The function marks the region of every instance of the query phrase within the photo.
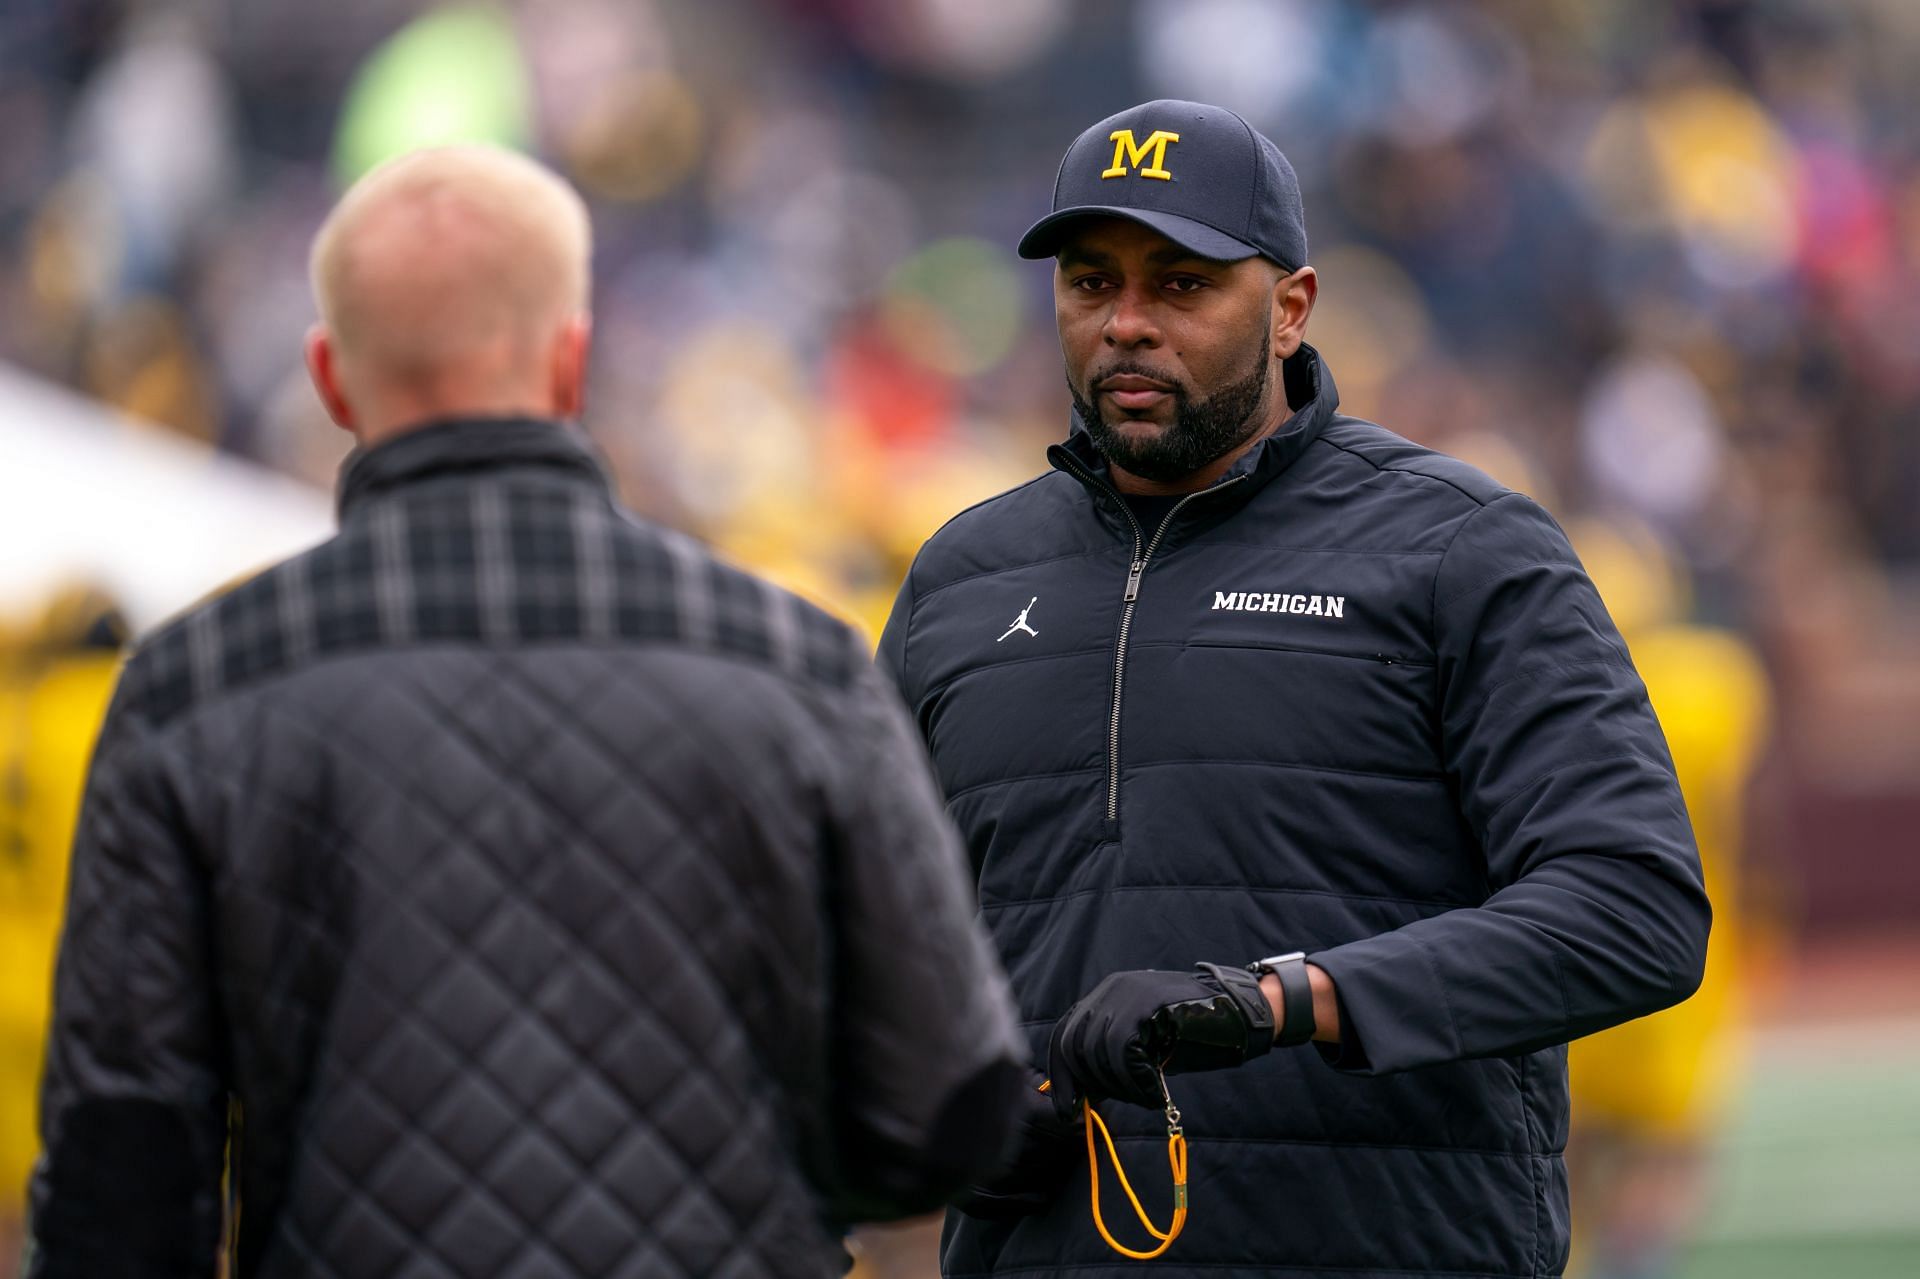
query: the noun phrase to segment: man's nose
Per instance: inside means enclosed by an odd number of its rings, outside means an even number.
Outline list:
[[[1161,338],[1155,314],[1157,299],[1149,285],[1128,283],[1116,291],[1103,330],[1103,339],[1108,345],[1125,349],[1159,346]]]

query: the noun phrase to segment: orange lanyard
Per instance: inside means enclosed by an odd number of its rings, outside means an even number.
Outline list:
[[[1182,1232],[1188,1216],[1188,1152],[1179,1110],[1174,1106],[1162,1073],[1160,1083],[1165,1103],[1168,1138],[1167,1150],[1174,1191],[1174,1213],[1168,1229],[1163,1232],[1150,1219],[1127,1177],[1109,1128],[1088,1100],[1082,1102],[1086,1124],[1086,1141],[1090,1175],[1090,1202],[1093,1221],[1102,1238],[1115,1252],[1134,1260],[1151,1260],[1164,1255]],[[1115,1239],[1104,1221],[1099,1191],[1099,1161],[1094,1139],[1096,1127],[1104,1144],[1118,1180],[1142,1226],[1160,1243],[1147,1252],[1130,1248]],[[1040,1086],[1043,1092],[1050,1089],[1048,1080]]]

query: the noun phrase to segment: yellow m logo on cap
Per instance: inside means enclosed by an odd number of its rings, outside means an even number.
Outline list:
[[[1181,140],[1178,134],[1158,129],[1142,143],[1136,145],[1133,130],[1115,130],[1109,137],[1116,144],[1111,164],[1101,175],[1104,180],[1126,176],[1130,167],[1136,168],[1140,177],[1170,180],[1173,175],[1163,167],[1167,145]],[[1151,162],[1144,167],[1140,166],[1151,151]]]

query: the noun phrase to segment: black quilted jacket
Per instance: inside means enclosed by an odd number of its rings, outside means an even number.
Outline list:
[[[47,1077],[29,1273],[37,1279],[212,1276],[228,1141],[237,1195],[236,1275],[321,1279],[838,1274],[842,1225],[925,1210],[999,1154],[1015,1038],[1003,981],[974,922],[961,860],[908,723],[851,632],[812,608],[617,510],[591,457],[564,428],[533,421],[443,423],[360,454],[344,473],[339,536],[174,622],[143,645],[125,671],[95,760],[77,843]]]
[[[1229,963],[1303,949],[1337,981],[1346,1035],[1341,1052],[1276,1051],[1236,1071],[1180,1077],[1172,1084],[1191,1142],[1192,1205],[1187,1231],[1153,1272],[1202,1279],[1557,1275],[1568,1251],[1565,1042],[1684,998],[1699,982],[1710,918],[1694,842],[1663,736],[1624,646],[1561,531],[1536,504],[1465,465],[1337,412],[1332,378],[1308,347],[1285,366],[1293,419],[1156,528],[1141,528],[1113,491],[1083,429],[1053,451],[1051,473],[956,517],[921,551],[880,648],[915,711],[977,872],[981,911],[1006,963],[1037,1060],[1055,1018],[1110,971]],[[951,1278],[1069,1273],[1079,1279],[1117,1279],[1137,1272],[1093,1233],[1085,1164],[1046,1214],[1009,1223],[950,1217],[944,1267]],[[1111,1105],[1122,1149],[1161,1223],[1170,1215],[1164,1123],[1158,1112]],[[1105,1214],[1137,1245],[1146,1242],[1109,1177]]]

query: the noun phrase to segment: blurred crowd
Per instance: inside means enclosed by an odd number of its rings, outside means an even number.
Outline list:
[[[0,16],[0,354],[185,436],[327,484],[346,441],[325,427],[299,370],[308,236],[339,187],[389,153],[441,137],[483,137],[530,148],[566,170],[595,201],[600,361],[590,423],[634,500],[874,622],[929,521],[1032,470],[1065,421],[1045,270],[1013,259],[1010,241],[1045,201],[1062,146],[1091,119],[1150,95],[1202,96],[1233,107],[1281,141],[1302,174],[1324,303],[1313,329],[1352,410],[1474,459],[1561,509],[1615,512],[1648,526],[1688,562],[1708,615],[1754,631],[1881,604],[1858,596],[1919,562],[1920,250],[1920,9],[1896,0],[1487,0],[1483,4],[1338,0],[701,0],[526,0],[489,6],[358,0],[318,9],[292,0],[16,0]]]
[[[1920,156],[1920,7],[1898,0],[534,0],[459,5],[405,0],[13,0],[0,25],[0,355],[177,435],[328,486],[348,440],[327,425],[300,369],[308,238],[339,189],[386,155],[437,139],[489,139],[530,149],[570,174],[595,205],[598,361],[588,421],[630,500],[877,629],[908,558],[928,531],[961,506],[1033,474],[1067,421],[1046,266],[1017,261],[1011,242],[1047,200],[1059,153],[1086,123],[1147,96],[1200,96],[1234,108],[1282,143],[1302,176],[1322,301],[1310,334],[1332,364],[1346,408],[1478,463],[1567,518],[1598,514],[1653,540],[1691,582],[1687,615],[1747,634],[1761,647],[1801,757],[1780,763],[1813,797],[1767,829],[1835,830],[1864,862],[1836,867],[1810,898],[1816,916],[1885,912],[1875,835],[1913,807],[1920,752],[1915,572],[1920,556]],[[1904,900],[1920,902],[1920,869],[1907,866]]]
[[[1759,892],[1818,928],[1896,921],[1920,903],[1920,872],[1896,833],[1920,818],[1920,85],[1920,4],[1896,0],[536,0],[454,5],[394,0],[7,0],[0,21],[0,358],[85,392],[155,429],[328,486],[349,441],[327,424],[300,367],[307,241],[342,186],[389,154],[436,140],[485,139],[530,149],[569,175],[592,201],[596,223],[597,365],[587,423],[630,501],[877,629],[920,539],[960,507],[1035,474],[1067,419],[1047,268],[1014,258],[1015,237],[1047,204],[1059,154],[1089,122],[1149,96],[1197,97],[1236,109],[1280,143],[1301,175],[1322,300],[1309,334],[1333,367],[1345,409],[1477,463],[1579,527],[1617,613],[1652,591],[1659,621],[1715,637],[1675,650],[1745,709],[1707,715],[1724,807],[1739,809],[1759,768]]]

